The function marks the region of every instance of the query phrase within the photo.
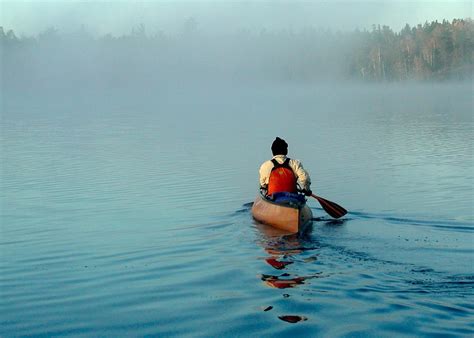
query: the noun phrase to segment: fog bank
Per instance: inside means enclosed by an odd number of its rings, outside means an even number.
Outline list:
[[[135,25],[144,24],[152,35],[162,30],[167,34],[177,34],[182,28],[182,23],[189,17],[195,18],[201,31],[207,34],[234,33],[240,30],[253,30],[251,31],[289,29],[298,30],[309,27],[345,31],[351,31],[355,29],[370,29],[373,24],[387,25],[398,31],[407,24],[414,25],[428,21],[472,17],[472,2],[455,0],[433,1],[420,0],[412,1],[385,0],[371,1],[362,0],[342,1],[185,1],[181,0],[167,1],[156,0],[142,1],[85,1],[73,0],[63,1],[59,0],[41,1],[2,1],[0,2],[1,10],[1,25],[12,29],[20,35],[33,35],[52,26],[63,32],[72,32],[84,25],[91,34],[98,36],[107,34],[120,35],[127,34]]]

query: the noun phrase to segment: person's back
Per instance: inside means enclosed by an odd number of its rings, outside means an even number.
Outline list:
[[[267,191],[267,195],[271,195],[280,192],[285,192],[296,193],[299,186],[308,197],[312,193],[310,188],[311,180],[309,175],[299,160],[291,159],[286,156],[288,152],[288,144],[282,139],[277,137],[272,144],[273,159],[265,162],[261,165],[259,172],[260,176],[260,187]]]

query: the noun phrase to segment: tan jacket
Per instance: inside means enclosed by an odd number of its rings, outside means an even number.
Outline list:
[[[303,167],[303,166],[299,160],[291,159],[290,158],[289,165],[293,171],[297,179],[297,182],[300,187],[305,190],[310,190],[311,181],[310,177],[307,171]],[[260,178],[260,186],[266,188],[268,184],[271,171],[274,166],[270,159],[262,164],[259,170]],[[276,155],[271,159],[275,159],[278,163],[282,163],[288,158],[284,155]]]

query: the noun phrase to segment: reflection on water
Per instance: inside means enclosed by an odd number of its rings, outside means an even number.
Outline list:
[[[278,316],[278,318],[284,321],[291,323],[296,323],[300,321],[306,321],[307,319],[306,317],[302,316],[289,315],[286,315],[282,316]]]
[[[316,336],[474,336],[473,212],[472,86],[324,86],[201,88],[170,90],[152,101],[136,100],[136,104],[120,105],[130,97],[106,97],[101,104],[62,99],[47,106],[31,106],[29,99],[1,106],[0,188],[0,336],[208,336]],[[252,222],[249,203],[257,192],[258,166],[270,156],[269,142],[278,134],[289,141],[291,155],[302,160],[314,179],[314,191],[352,211],[341,220],[331,220],[315,201],[307,201],[314,214],[313,227],[297,237]]]
[[[312,223],[307,227],[304,233],[296,234],[289,234],[283,231],[261,223],[255,222],[255,226],[259,231],[261,236],[258,242],[270,256],[265,258],[264,261],[273,268],[277,270],[284,270],[290,265],[294,263],[294,258],[303,251],[316,250],[316,247],[307,248],[302,245],[302,240],[306,235],[312,231]],[[266,285],[272,288],[281,289],[293,288],[305,284],[307,280],[321,277],[321,273],[317,273],[310,276],[300,276],[295,273],[290,273],[286,272],[277,275],[271,274],[261,274],[260,278]],[[296,315],[281,315],[277,318],[290,323],[296,323],[300,321],[306,321],[307,317]],[[300,265],[314,260],[306,259],[299,262]],[[281,296],[288,299],[290,295],[286,293]],[[317,254],[311,257],[316,260]],[[265,311],[274,307],[269,306]]]
[[[266,262],[274,268],[279,270],[283,269],[288,265],[294,263],[290,261],[279,261],[275,258],[271,257],[273,258],[269,258],[265,259]]]
[[[347,238],[347,231],[354,227],[379,227],[384,225],[395,226],[399,224],[417,224],[441,230],[437,221],[375,215],[356,212],[341,220],[334,220],[327,217],[320,208],[314,208],[313,227],[303,234],[289,234],[254,221],[256,243],[265,253],[264,257],[259,256],[259,260],[264,262],[258,275],[263,284],[279,296],[266,308],[280,320],[289,323],[307,323],[312,329],[331,332],[335,335],[348,335],[388,332],[397,332],[401,334],[409,332],[425,335],[452,333],[458,335],[473,334],[474,328],[468,318],[474,318],[474,309],[465,299],[473,290],[473,275],[449,275],[421,266],[405,258],[407,247],[397,248],[397,244],[385,242],[383,249],[390,253],[390,259],[383,259],[379,248],[372,256],[373,238],[360,238],[354,233]],[[358,317],[374,320],[381,314],[388,316],[370,331],[362,322],[359,331],[349,324]],[[415,328],[395,319],[398,316],[431,322],[433,324]],[[332,321],[326,311],[345,319],[339,323],[339,330],[325,328],[321,321]],[[467,231],[464,225],[451,222],[450,226],[463,232]],[[426,294],[437,294],[433,300],[423,300]],[[419,257],[421,246],[415,251]],[[346,310],[356,308],[354,314]],[[445,253],[438,251],[440,259]],[[446,324],[450,320],[457,324]],[[376,222],[366,222],[371,218]],[[472,226],[467,233],[472,234]],[[273,273],[264,267],[270,267]]]

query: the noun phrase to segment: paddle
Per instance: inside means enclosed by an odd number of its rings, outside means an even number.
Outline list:
[[[314,194],[310,195],[317,200],[325,211],[331,216],[334,218],[339,218],[345,215],[347,212],[344,208],[333,202],[327,200]]]

